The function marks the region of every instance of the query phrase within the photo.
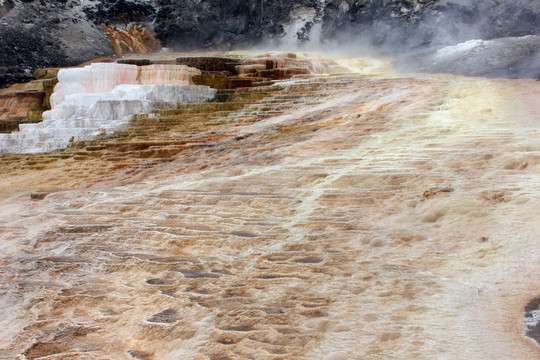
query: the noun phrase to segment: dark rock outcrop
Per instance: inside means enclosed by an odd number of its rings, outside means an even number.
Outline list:
[[[116,0],[110,1],[100,1],[94,4],[83,6],[82,11],[86,14],[87,18],[96,24],[126,24],[132,22],[150,22],[155,18],[156,9],[149,3],[145,1]]]
[[[284,25],[291,21],[290,15],[294,8],[315,9],[317,13],[323,11],[321,2],[313,0],[286,1],[264,1],[258,0],[236,1],[210,0],[206,1],[185,1],[161,0],[159,9],[156,15],[156,23],[155,30],[159,38],[164,39],[165,45],[175,49],[189,49],[212,48],[225,49],[235,46],[249,46],[260,45],[261,40],[270,44],[275,44],[284,33]]]
[[[451,45],[473,39],[487,40],[504,37],[518,37],[528,35],[540,35],[540,6],[528,0],[503,1],[480,0],[476,1],[466,0],[398,0],[387,2],[381,0],[347,1],[333,0],[326,6],[323,21],[323,31],[326,39],[337,39],[346,44],[356,43],[374,45],[380,47],[387,51],[404,50]]]
[[[76,65],[94,58],[114,54],[104,34],[103,29],[93,24],[81,14],[76,5],[78,1],[16,1],[13,8],[0,19],[0,87],[5,87],[11,84],[34,79],[33,72],[38,68]]]
[[[9,12],[14,6],[14,4],[12,0],[6,0],[0,2],[0,18],[1,18]]]
[[[2,0],[0,7],[0,88],[12,83],[30,80],[36,68],[73,65],[96,57],[112,55],[113,51],[105,35],[106,25],[124,26],[134,22],[143,25],[165,46],[174,50],[214,49],[221,50],[259,46],[273,47],[283,43],[288,47],[309,45],[331,49],[337,46],[356,53],[372,47],[392,55],[440,48],[473,39],[487,40],[505,37],[519,37],[527,35],[540,35],[540,8],[537,1],[521,0],[477,0],[330,0],[326,1],[308,0],[227,0],[64,0],[60,1],[28,0]],[[515,76],[512,72],[502,76]]]

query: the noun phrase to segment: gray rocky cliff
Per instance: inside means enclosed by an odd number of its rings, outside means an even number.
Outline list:
[[[540,0],[477,0],[269,0],[58,0],[54,1],[36,0],[0,0],[0,86],[32,79],[32,72],[40,67],[73,65],[93,58],[114,54],[104,34],[105,25],[125,25],[135,23],[146,25],[165,46],[174,50],[228,49],[258,46],[277,47],[282,46],[289,47],[314,46],[331,50],[340,47],[359,51],[367,47],[391,54],[421,54],[472,39],[486,40],[540,34]],[[504,70],[496,73],[511,76],[518,74],[530,77],[534,70],[505,74]]]

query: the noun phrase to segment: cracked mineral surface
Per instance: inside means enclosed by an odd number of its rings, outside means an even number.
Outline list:
[[[540,261],[538,209],[540,204],[540,84],[531,80],[493,80],[442,75],[404,76],[381,70],[362,75],[350,71],[380,63],[363,60],[336,61],[341,74],[299,76],[259,86],[222,90],[218,100],[138,115],[122,131],[90,141],[75,143],[66,150],[39,154],[8,154],[0,157],[0,358],[48,359],[538,359],[540,347],[527,336],[526,320],[536,315]]]

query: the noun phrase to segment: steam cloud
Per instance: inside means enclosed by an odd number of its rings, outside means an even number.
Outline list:
[[[386,6],[382,0],[355,2],[349,6],[335,6],[333,1],[327,5],[321,18],[322,41],[302,41],[297,42],[299,48],[338,52],[348,55],[389,55],[395,57],[397,68],[408,71],[449,72],[466,75],[540,78],[540,7],[538,1],[522,0],[462,0],[422,1],[425,6],[419,7],[419,1],[398,1]],[[469,40],[484,40],[475,42]]]

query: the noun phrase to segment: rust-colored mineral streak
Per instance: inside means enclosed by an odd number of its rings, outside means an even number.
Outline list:
[[[146,28],[136,25],[132,25],[129,29],[123,29],[110,25],[106,26],[106,34],[116,54],[121,55],[132,53],[146,53],[159,50],[161,49],[161,43],[150,34]]]

